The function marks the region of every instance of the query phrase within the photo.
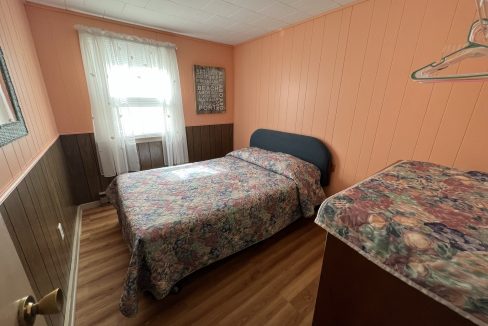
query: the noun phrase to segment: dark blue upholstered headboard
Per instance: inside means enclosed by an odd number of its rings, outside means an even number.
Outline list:
[[[321,172],[321,185],[325,186],[329,184],[331,161],[331,154],[325,145],[319,140],[313,137],[277,131],[265,129],[258,129],[251,135],[250,144],[251,147],[256,147],[271,151],[287,153],[303,160],[313,164],[319,168]]]

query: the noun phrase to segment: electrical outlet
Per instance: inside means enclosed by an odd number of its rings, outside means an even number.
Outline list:
[[[64,240],[65,235],[61,223],[58,223],[58,224],[57,228],[61,236],[62,240]]]

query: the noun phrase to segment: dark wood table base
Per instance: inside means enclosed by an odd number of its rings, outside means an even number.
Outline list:
[[[313,322],[313,325],[337,326],[344,325],[385,325],[392,326],[413,325],[417,326],[426,325],[474,325],[473,323],[382,269],[361,255],[332,235],[328,235],[322,269]]]

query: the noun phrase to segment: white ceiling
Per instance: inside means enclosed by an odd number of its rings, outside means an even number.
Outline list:
[[[355,0],[27,0],[27,1],[95,15],[186,35],[227,44],[237,44],[275,30],[280,29],[348,3]]]

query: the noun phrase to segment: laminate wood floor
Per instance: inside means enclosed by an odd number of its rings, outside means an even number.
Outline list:
[[[273,237],[232,256],[205,268],[191,275],[182,282],[182,290],[176,295],[172,294],[160,301],[154,300],[150,294],[140,294],[139,311],[134,318],[126,318],[117,310],[123,283],[130,257],[128,249],[122,238],[115,210],[111,205],[88,210],[83,213],[81,235],[76,308],[76,325],[278,325],[311,325],[323,254],[325,239],[325,231],[313,223],[312,219],[301,219]]]

